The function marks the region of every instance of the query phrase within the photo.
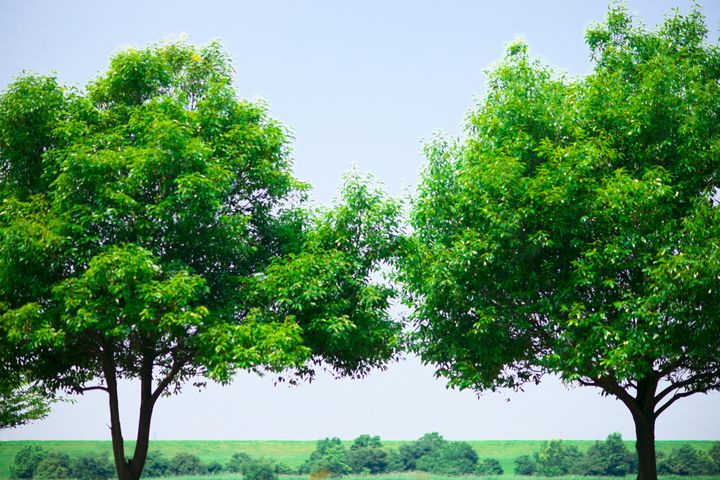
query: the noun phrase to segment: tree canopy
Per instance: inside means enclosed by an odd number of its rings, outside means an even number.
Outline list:
[[[54,77],[22,75],[0,95],[0,337],[2,372],[23,372],[27,380],[48,392],[102,390],[109,395],[115,463],[121,479],[139,479],[146,458],[151,415],[159,396],[178,391],[189,378],[228,381],[236,370],[288,372],[291,378],[310,375],[322,363],[339,375],[361,375],[392,358],[398,347],[399,326],[390,320],[387,309],[392,290],[383,283],[378,274],[397,232],[397,205],[357,175],[349,179],[334,210],[317,212],[305,204],[306,185],[293,177],[286,129],[268,115],[265,105],[236,99],[229,57],[217,42],[204,47],[172,43],[122,51],[112,58],[108,71],[81,91],[61,86]],[[141,391],[140,421],[135,453],[126,461],[119,413],[117,380],[138,378]]]
[[[439,137],[426,147],[427,165],[412,206],[412,253],[405,259],[401,274],[417,327],[416,346],[425,362],[432,363],[452,387],[482,390],[504,387],[519,389],[551,372],[567,381],[597,387],[623,401],[634,417],[638,442],[640,478],[655,478],[654,420],[679,398],[720,388],[720,295],[720,209],[716,208],[720,165],[720,49],[707,41],[707,29],[698,10],[671,13],[657,30],[649,30],[632,18],[623,6],[612,6],[604,23],[591,26],[585,36],[595,65],[590,75],[570,79],[531,57],[522,41],[509,45],[504,59],[490,71],[486,94],[467,117],[465,138],[456,140]]]

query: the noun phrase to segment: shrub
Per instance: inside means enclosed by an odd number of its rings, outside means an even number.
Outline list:
[[[77,479],[82,480],[104,480],[115,476],[115,467],[106,455],[94,455],[86,454],[72,460],[72,476]]]
[[[619,433],[614,433],[609,435],[604,442],[597,442],[589,448],[581,464],[581,473],[585,475],[624,476],[631,472],[633,464],[634,457],[625,445]]]
[[[226,470],[231,473],[242,473],[244,468],[246,464],[253,461],[251,457],[247,454],[243,452],[232,454],[232,456],[226,467]]]
[[[416,468],[433,474],[456,475],[461,475],[473,473],[476,469],[478,458],[476,453],[472,447],[465,442],[446,442],[432,453],[420,457],[416,462]]]
[[[208,475],[209,474],[213,474],[220,473],[224,471],[224,468],[222,464],[218,462],[214,461],[212,462],[211,462],[206,466]]]
[[[39,463],[48,456],[48,451],[37,445],[26,445],[19,450],[15,456],[14,462],[10,467],[10,479],[32,479]]]
[[[667,458],[662,460],[662,464],[658,468],[662,473],[666,473],[678,475],[703,475],[712,473],[713,468],[711,459],[699,452],[690,445],[682,445],[679,449],[675,449]]]
[[[399,451],[395,449],[389,449],[388,452],[388,461],[386,469],[386,472],[397,472],[404,471],[406,466],[401,455]]]
[[[163,454],[159,452],[152,452],[147,457],[142,476],[150,478],[167,476],[171,474],[171,461]]]
[[[491,458],[487,458],[480,462],[479,462],[476,469],[476,473],[479,475],[503,475],[504,471],[500,463],[497,459]]]
[[[715,442],[711,448],[708,453],[712,464],[713,469],[712,474],[720,474],[720,442]]]
[[[265,459],[254,459],[244,465],[243,476],[243,480],[276,480],[277,476],[274,463],[272,461]]]
[[[346,462],[350,469],[354,473],[362,473],[377,474],[386,472],[388,463],[388,453],[383,449],[379,436],[362,435],[354,440],[347,454]]]
[[[275,473],[278,475],[291,475],[297,473],[297,471],[291,467],[285,464],[280,462],[276,462],[275,465]]]
[[[337,438],[327,438],[317,442],[316,448],[305,463],[300,467],[300,474],[312,474],[323,473],[332,476],[339,476],[350,472],[350,468],[346,462],[346,451],[341,441]]]
[[[518,475],[534,475],[537,470],[537,466],[535,462],[531,456],[527,455],[523,455],[516,458],[514,472]]]
[[[578,473],[579,467],[582,463],[582,455],[576,447],[566,445],[560,440],[553,440],[548,442],[544,442],[539,451],[534,454],[534,459],[536,466],[536,474],[543,476],[558,476],[573,473]]]
[[[421,438],[414,442],[400,446],[398,452],[404,470],[415,470],[417,467],[417,460],[424,456],[430,455],[434,453],[448,442],[436,432],[424,434]]]
[[[202,475],[207,474],[207,468],[197,456],[189,453],[181,452],[173,457],[170,464],[170,473],[177,475]]]
[[[40,479],[67,479],[71,477],[72,473],[70,457],[65,454],[53,452],[49,454],[39,462],[33,478]]]

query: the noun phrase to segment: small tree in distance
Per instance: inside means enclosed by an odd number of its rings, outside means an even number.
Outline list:
[[[591,75],[570,81],[529,56],[525,43],[511,44],[503,61],[491,72],[486,96],[467,118],[466,139],[453,142],[441,138],[426,147],[427,165],[411,209],[412,247],[400,272],[417,327],[415,346],[424,361],[436,365],[436,375],[447,377],[451,387],[481,391],[507,387],[517,389],[552,372],[567,382],[594,387],[624,403],[635,424],[639,480],[656,480],[655,432],[656,419],[681,398],[720,389],[720,289],[720,208],[716,207],[720,173],[720,48],[707,42],[707,28],[697,7],[685,16],[677,12],[668,16],[656,32],[637,25],[622,6],[612,6],[605,23],[588,28],[586,37],[595,65]]]

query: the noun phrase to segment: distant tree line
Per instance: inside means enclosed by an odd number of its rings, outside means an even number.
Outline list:
[[[556,476],[565,475],[610,476],[623,476],[639,472],[637,454],[628,450],[619,433],[613,433],[603,442],[596,442],[584,454],[575,446],[566,444],[559,440],[545,442],[538,451],[531,455],[524,455],[516,458],[514,472],[519,475]],[[708,452],[698,450],[687,444],[675,449],[668,455],[663,452],[657,452],[658,473],[680,475],[713,475],[720,474],[720,442],[716,442]]]
[[[14,463],[10,467],[11,480],[35,479],[39,480],[62,479],[93,480],[103,480],[116,477],[115,468],[106,454],[85,454],[73,457],[63,453],[48,451],[37,445],[29,445],[24,447],[16,454]],[[167,477],[185,475],[209,475],[226,472],[243,474],[244,480],[275,480],[278,474],[297,473],[285,465],[269,459],[251,457],[244,453],[235,453],[225,465],[216,461],[204,462],[196,455],[181,451],[171,458],[159,452],[151,452],[148,456],[143,474],[143,478]]]
[[[209,475],[221,473],[241,473],[244,480],[277,480],[278,475],[301,474],[314,478],[337,477],[350,474],[363,475],[419,471],[440,475],[503,475],[504,471],[499,461],[493,458],[480,458],[471,445],[462,441],[449,441],[434,431],[396,448],[384,448],[379,436],[362,435],[353,440],[348,448],[339,438],[326,438],[318,441],[315,449],[308,458],[297,470],[271,459],[253,457],[245,453],[234,453],[226,464],[215,461],[205,462],[195,454],[180,452],[171,457],[159,452],[149,452],[142,477],[153,478],[186,475]],[[516,458],[514,473],[520,475],[549,477],[567,475],[604,476],[624,476],[637,473],[637,454],[629,451],[619,433],[613,433],[604,441],[593,444],[583,453],[575,446],[556,440],[545,442],[533,455],[523,455]],[[72,457],[68,454],[47,450],[38,445],[30,444],[19,450],[10,468],[11,480],[52,479],[103,480],[115,477],[114,466],[106,454],[85,454]],[[658,452],[658,473],[668,475],[720,475],[720,442],[716,442],[709,450],[699,450],[686,443],[668,454]]]
[[[356,438],[348,449],[339,438],[327,438],[319,441],[315,450],[299,470],[300,474],[320,474],[332,476],[339,476],[347,474],[376,474],[419,470],[435,474],[452,475],[474,474],[479,475],[500,475],[504,473],[498,460],[490,458],[480,459],[474,449],[467,442],[449,442],[437,433],[427,433],[416,441],[401,445],[398,449],[384,449],[379,436],[362,435]]]

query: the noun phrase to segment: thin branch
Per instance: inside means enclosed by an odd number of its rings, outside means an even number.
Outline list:
[[[687,397],[697,393],[705,392],[707,389],[695,389],[693,390],[689,390],[681,393],[677,393],[670,398],[666,403],[656,410],[655,415],[656,418],[662,413],[671,405],[676,401],[681,398]]]
[[[78,388],[77,393],[83,394],[88,391],[97,390],[101,390],[107,392],[105,393],[109,393],[109,391],[107,387],[99,385],[95,386]]]
[[[712,378],[718,374],[714,371],[701,374],[695,375],[685,380],[678,382],[672,384],[659,393],[655,398],[655,404],[659,403],[661,400],[674,391],[706,378]]]
[[[179,372],[185,364],[185,361],[180,359],[176,359],[173,364],[171,369],[162,381],[160,381],[157,387],[151,397],[151,401],[153,405],[168,386]]]

